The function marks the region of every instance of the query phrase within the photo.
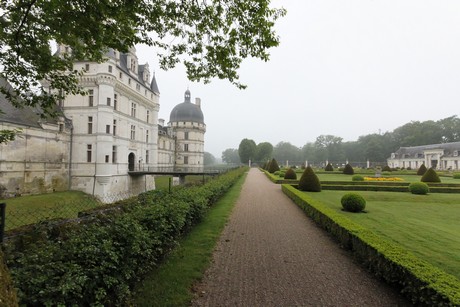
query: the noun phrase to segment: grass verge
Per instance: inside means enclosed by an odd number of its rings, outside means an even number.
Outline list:
[[[347,191],[324,191],[320,193],[306,193],[312,198],[318,200],[339,214],[343,215],[357,223],[390,240],[399,244],[417,256],[444,270],[460,279],[460,236],[460,225],[458,221],[458,215],[460,211],[459,195],[434,193],[426,195],[416,195],[408,193],[386,192],[377,192],[361,191],[357,193],[363,196],[367,201],[366,208],[367,214],[356,214],[343,211],[339,200]]]
[[[187,236],[180,240],[178,246],[157,269],[147,274],[143,281],[139,283],[134,299],[135,306],[188,306],[193,297],[192,288],[193,283],[201,279],[210,262],[216,243],[226,223],[235,203],[238,198],[246,176],[242,176],[237,182],[209,211],[201,223],[195,226]]]

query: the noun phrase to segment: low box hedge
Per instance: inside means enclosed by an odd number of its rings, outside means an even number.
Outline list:
[[[16,287],[21,306],[128,306],[134,284],[150,269],[156,266],[175,245],[179,237],[200,221],[208,207],[212,206],[248,169],[242,168],[221,175],[201,186],[187,187],[175,187],[171,194],[166,191],[153,191],[144,193],[122,205],[116,210],[106,210],[66,224],[55,224],[47,222],[38,224],[28,233],[5,243],[4,248],[8,266]]]
[[[387,282],[400,288],[402,293],[406,295],[416,305],[460,306],[460,282],[457,278],[418,258],[397,244],[385,240],[366,228],[352,221],[343,215],[336,212],[320,202],[309,197],[307,193],[302,192],[290,185],[282,185],[283,192],[305,211],[314,221],[331,234],[346,248],[352,251],[359,261],[373,273]]]

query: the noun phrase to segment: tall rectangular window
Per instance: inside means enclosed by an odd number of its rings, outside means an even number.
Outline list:
[[[185,156],[184,159],[184,164],[188,164],[188,156]]]
[[[135,125],[131,125],[131,129],[130,138],[131,140],[135,140]]]
[[[114,94],[114,106],[113,106],[116,111],[117,109],[117,94]]]
[[[110,106],[111,106],[111,98],[109,97],[107,97],[107,105]]]
[[[93,118],[94,117],[90,116],[88,118],[88,134],[92,134],[93,132]]]
[[[150,112],[148,109],[146,112],[146,122],[149,123],[150,116]]]
[[[113,120],[113,132],[112,130],[113,135],[116,135],[116,132],[117,120]]]
[[[91,144],[87,144],[87,162],[92,162],[92,146]]]
[[[137,104],[133,103],[131,105],[131,115],[132,117],[136,117],[136,105]]]
[[[105,163],[109,163],[109,155],[105,155]]]
[[[91,108],[94,104],[94,90],[89,90],[88,93],[88,104]]]
[[[184,132],[184,139],[187,140],[189,139],[189,132]]]
[[[112,67],[110,64],[108,67],[108,72],[112,73]]]
[[[184,144],[184,151],[188,151],[189,149],[189,144]]]
[[[112,146],[112,163],[116,163],[117,161],[117,148],[116,146]]]
[[[149,163],[149,150],[146,150],[145,163]]]
[[[119,74],[119,79],[122,79],[123,78],[123,74],[121,71]]]
[[[149,141],[149,130],[146,130],[146,137],[145,142],[148,143]]]
[[[90,68],[90,65],[89,64],[85,64],[85,71],[88,72]]]
[[[109,134],[110,134],[110,125],[106,125],[106,133]]]

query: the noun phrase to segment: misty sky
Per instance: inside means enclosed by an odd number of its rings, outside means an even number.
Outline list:
[[[298,147],[315,140],[318,135],[329,134],[341,137],[346,141],[356,141],[360,135],[390,131],[410,121],[437,120],[459,114],[460,98],[460,1],[388,0],[296,0],[273,1],[272,6],[287,8],[287,15],[275,26],[281,42],[279,47],[271,50],[271,60],[267,62],[251,59],[246,60],[239,72],[241,81],[249,87],[245,90],[239,90],[227,81],[217,80],[207,85],[189,82],[182,67],[167,72],[159,70],[154,50],[149,47],[137,46],[140,63],[148,62],[155,72],[160,91],[160,117],[168,122],[170,112],[175,105],[182,102],[185,90],[189,87],[193,101],[196,96],[201,98],[207,131],[205,138],[205,150],[220,158],[222,151],[228,148],[237,148],[243,138],[251,138],[257,143],[267,141],[275,145],[281,141],[289,142]]]

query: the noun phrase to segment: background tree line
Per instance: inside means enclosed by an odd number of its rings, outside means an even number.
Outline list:
[[[298,147],[288,142],[280,142],[274,146],[267,142],[257,144],[251,139],[243,139],[240,143],[238,149],[228,148],[222,154],[222,161],[228,163],[246,163],[250,160],[254,162],[264,162],[273,157],[281,163],[288,161],[298,164],[307,160],[312,163],[319,163],[327,160],[332,162],[337,161],[364,162],[368,160],[372,162],[385,162],[388,157],[400,147],[416,146],[460,141],[460,119],[455,115],[436,121],[412,121],[389,132],[381,134],[371,134],[360,136],[357,141],[344,142],[342,137],[331,135],[319,135],[314,142],[307,142],[303,147]]]

